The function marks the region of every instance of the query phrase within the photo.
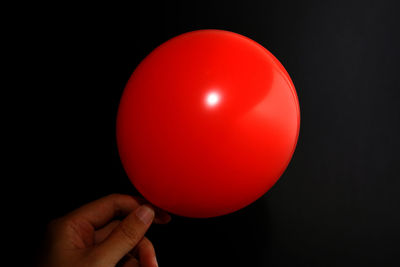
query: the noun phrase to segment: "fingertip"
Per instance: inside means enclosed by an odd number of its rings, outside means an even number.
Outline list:
[[[145,204],[145,205],[140,206],[135,212],[137,217],[145,224],[150,224],[153,220],[155,216],[155,212],[153,208],[150,206]]]
[[[166,212],[163,216],[163,220],[165,223],[169,223],[172,219],[171,215],[167,213]]]
[[[166,223],[169,223],[172,219],[171,215],[167,214],[166,217]]]
[[[160,216],[156,216],[154,222],[154,223],[159,224],[166,224],[170,222],[171,220],[171,216],[169,215],[164,215]]]
[[[132,196],[136,201],[138,203],[143,206],[144,204],[154,210],[154,223],[159,224],[166,224],[170,222],[172,218],[171,218],[170,214],[165,211],[162,209],[152,204],[143,198],[138,196]]]
[[[155,223],[160,224],[165,224],[171,221],[171,217],[170,214],[163,210],[157,207],[154,207],[155,213]]]

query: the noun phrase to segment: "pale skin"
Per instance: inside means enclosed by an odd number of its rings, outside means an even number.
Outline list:
[[[65,267],[69,266],[84,267],[111,267],[115,266],[132,267],[158,267],[156,256],[152,243],[144,235],[152,223],[166,224],[171,218],[168,213],[145,203],[143,199],[126,195],[113,194],[87,204],[61,218],[55,220],[50,223],[48,229],[48,237],[44,255],[40,266],[47,267]],[[120,221],[115,217],[125,217]]]

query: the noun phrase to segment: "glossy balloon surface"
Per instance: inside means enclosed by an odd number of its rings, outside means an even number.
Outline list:
[[[121,160],[126,173],[140,193],[153,204],[174,214],[190,217],[213,217],[233,212],[253,202],[267,192],[284,172],[293,154],[298,137],[300,122],[298,99],[292,82],[287,72],[272,54],[253,40],[232,32],[217,30],[200,30],[180,35],[160,45],[141,62],[128,81],[120,102],[117,119],[117,142]]]

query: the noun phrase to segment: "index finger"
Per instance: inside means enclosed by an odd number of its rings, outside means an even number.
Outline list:
[[[75,219],[84,220],[90,223],[95,229],[103,226],[112,219],[117,216],[123,216],[128,214],[140,206],[139,202],[133,197],[128,195],[118,194],[112,194],[105,197],[99,199],[95,201],[89,203],[81,207],[67,215],[70,219]]]

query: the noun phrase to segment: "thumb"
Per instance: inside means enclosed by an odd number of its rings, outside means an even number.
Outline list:
[[[109,236],[107,239],[102,242],[99,246],[95,248],[92,255],[95,257],[95,262],[101,262],[101,265],[108,266],[114,266],[141,241],[152,222],[155,214],[153,209],[147,205],[142,205],[127,216]]]

